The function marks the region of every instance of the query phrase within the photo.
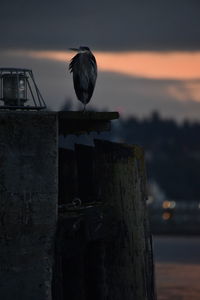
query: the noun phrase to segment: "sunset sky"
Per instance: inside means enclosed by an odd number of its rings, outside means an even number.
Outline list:
[[[1,30],[0,67],[23,67],[32,69],[39,87],[49,107],[58,111],[66,99],[71,99],[76,109],[78,104],[73,89],[72,78],[67,70],[68,64],[74,53],[70,52],[67,48],[82,45],[90,46],[96,56],[99,72],[96,88],[90,106],[94,106],[101,110],[119,110],[123,116],[133,114],[140,117],[145,116],[156,110],[164,117],[170,117],[180,120],[187,118],[200,120],[200,3],[194,0],[158,1],[122,1],[116,0],[95,2],[90,0],[82,1],[42,1],[28,1],[20,0],[14,4],[3,0],[1,8],[0,32]]]

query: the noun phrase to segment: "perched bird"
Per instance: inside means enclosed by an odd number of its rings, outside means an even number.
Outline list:
[[[95,86],[97,75],[97,67],[96,60],[94,56],[88,47],[84,47],[82,46],[77,49],[75,48],[70,48],[70,50],[76,51],[78,52],[72,59],[69,65],[69,69],[72,74],[73,72],[73,80],[75,92],[78,99],[79,100],[83,103],[84,107],[83,111],[85,111],[86,104],[89,102],[92,96]]]

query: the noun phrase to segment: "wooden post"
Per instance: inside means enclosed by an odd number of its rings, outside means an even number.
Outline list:
[[[116,235],[110,238],[105,242],[104,257],[104,263],[105,285],[102,287],[104,294],[101,299],[118,300],[155,300],[153,264],[151,241],[145,201],[147,196],[146,191],[146,181],[143,149],[138,146],[132,146],[104,141],[95,140],[95,164],[96,180],[98,180],[98,194],[101,201],[110,206],[117,220],[117,224],[115,229]]]
[[[96,140],[94,149],[81,145],[75,146],[75,151],[73,155],[74,173],[73,166],[66,163],[66,174],[70,176],[72,166],[72,173],[76,183],[73,188],[77,197],[81,199],[81,203],[73,208],[69,205],[72,201],[68,202],[59,215],[61,235],[59,242],[62,261],[62,278],[63,294],[59,294],[56,299],[62,300],[66,298],[72,299],[93,300],[155,300],[154,277],[151,239],[145,202],[146,198],[146,185],[144,155],[142,148],[138,146],[131,146]],[[59,117],[59,134],[63,135],[72,134],[81,134],[93,131],[109,131],[112,119],[118,118],[118,114],[114,113],[86,112],[60,112]],[[65,186],[63,197],[71,195],[71,186],[67,191],[67,186]],[[61,171],[60,176],[65,176]],[[60,203],[66,203],[65,199]]]
[[[79,144],[75,144],[75,153],[77,162],[78,186],[78,196],[81,200],[82,204],[92,202],[96,201],[95,200],[95,194],[94,175],[93,177],[94,169],[94,158],[93,160],[94,152],[94,147]]]

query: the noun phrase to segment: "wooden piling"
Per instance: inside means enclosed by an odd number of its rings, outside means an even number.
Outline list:
[[[70,299],[91,300],[155,300],[154,273],[151,238],[146,207],[146,180],[143,148],[135,145],[133,146],[105,141],[94,140],[94,148],[76,144],[75,151],[65,160],[64,156],[59,160],[61,170],[59,174],[61,179],[59,188],[63,188],[61,203],[67,204],[60,208],[57,239],[58,250],[56,254],[58,265],[55,269],[54,278],[59,278],[56,273],[61,273],[62,279],[55,280],[56,300]],[[118,118],[117,113],[97,113],[61,112],[59,116],[59,134],[63,135],[88,133],[94,131],[110,130],[110,120]],[[74,207],[71,201],[74,195],[81,200]],[[61,285],[62,293],[57,292]],[[68,180],[63,179],[67,174]],[[56,282],[61,280],[63,283]]]
[[[81,200],[81,203],[90,203],[95,201],[95,192],[94,171],[94,147],[89,146],[85,145],[77,144],[75,146],[75,154],[77,163],[78,185],[78,196]]]
[[[155,300],[154,281],[151,239],[145,202],[147,196],[146,191],[146,181],[144,161],[144,154],[142,148],[138,146],[132,146],[97,140],[95,142],[95,176],[98,181],[98,194],[101,201],[111,207],[117,221],[114,230],[115,234],[104,242],[104,272],[105,276],[102,299],[117,300]]]

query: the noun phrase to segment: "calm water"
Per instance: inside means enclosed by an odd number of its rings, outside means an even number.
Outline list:
[[[155,263],[156,283],[158,300],[200,300],[200,237],[154,237],[154,249]]]

